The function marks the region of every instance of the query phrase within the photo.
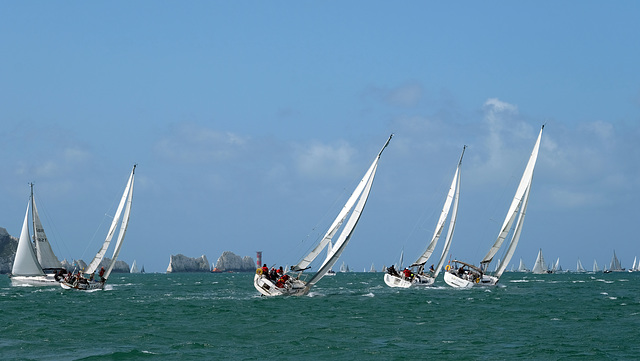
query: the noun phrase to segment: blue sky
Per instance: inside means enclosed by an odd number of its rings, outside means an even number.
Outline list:
[[[115,208],[133,163],[138,165],[131,222],[120,258],[130,263],[135,259],[151,271],[165,271],[171,254],[206,255],[211,263],[225,250],[253,257],[261,249],[267,263],[294,264],[334,216],[391,132],[396,135],[383,155],[367,208],[342,259],[357,270],[395,262],[403,248],[408,262],[419,256],[431,235],[463,145],[469,145],[463,163],[459,218],[451,251],[454,257],[478,263],[495,239],[541,125],[546,124],[521,241],[514,258],[531,266],[540,247],[549,261],[559,257],[564,268],[574,268],[578,256],[588,269],[595,258],[600,265],[610,260],[614,249],[627,268],[640,251],[635,225],[638,220],[640,141],[640,5],[636,2],[422,2],[207,2],[116,1],[87,3],[3,2],[0,7],[0,121],[3,129],[0,225],[18,237],[28,196],[28,182],[34,182],[44,225],[59,257],[91,259],[106,231],[97,228]]]

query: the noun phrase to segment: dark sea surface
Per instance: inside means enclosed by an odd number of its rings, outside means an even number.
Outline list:
[[[80,292],[49,287],[11,287],[7,275],[0,275],[0,360],[346,360],[640,360],[640,273],[534,275],[521,273],[505,273],[498,287],[461,290],[448,287],[440,275],[434,288],[401,290],[384,286],[383,273],[348,273],[324,278],[305,297],[264,298],[253,288],[252,274],[139,274],[113,275],[105,291]]]

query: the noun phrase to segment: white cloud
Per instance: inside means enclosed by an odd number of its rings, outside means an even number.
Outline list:
[[[171,134],[156,142],[155,149],[160,155],[173,161],[189,163],[193,163],[217,161],[223,161],[236,157],[248,144],[249,138],[240,136],[230,132],[222,132],[190,123],[182,123],[171,129]]]
[[[353,170],[352,160],[356,152],[349,144],[343,142],[336,145],[321,144],[317,143],[305,146],[298,146],[295,159],[299,173],[304,176],[314,178],[327,178],[340,177],[352,174]]]

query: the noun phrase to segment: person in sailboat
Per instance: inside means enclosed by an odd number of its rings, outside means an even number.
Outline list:
[[[263,267],[261,268],[262,272],[262,275],[266,277],[268,276],[269,268],[268,269],[267,264],[263,264]]]
[[[281,265],[277,271],[278,276],[282,276],[284,273],[283,268]]]
[[[101,280],[101,282],[105,282],[106,281],[104,277],[105,270],[104,267],[101,267],[101,270],[99,272],[99,276]]]
[[[395,276],[399,276],[398,272],[397,271],[394,266],[395,265],[392,265],[387,268],[387,272],[391,275]]]
[[[434,265],[432,264],[429,269],[429,272],[432,274],[435,272]]]
[[[403,270],[404,278],[408,280],[412,280],[414,275],[408,268],[406,268]]]

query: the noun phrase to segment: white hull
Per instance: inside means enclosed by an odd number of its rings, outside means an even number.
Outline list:
[[[60,282],[55,279],[54,275],[46,275],[42,276],[10,276],[11,281],[13,286],[57,286]]]
[[[452,287],[457,288],[470,288],[476,286],[495,286],[498,282],[499,279],[493,276],[483,275],[481,279],[480,278],[466,277],[459,277],[455,271],[449,271],[444,273],[444,279],[447,284]]]
[[[417,275],[411,280],[405,278],[401,276],[395,276],[385,272],[384,278],[384,282],[390,287],[396,288],[400,288],[421,287],[430,286],[434,284],[435,279],[431,277]]]
[[[276,286],[272,281],[265,277],[256,273],[254,276],[254,286],[262,295],[271,297],[276,296],[300,296],[304,295],[308,292],[305,287],[306,285],[303,281],[296,279],[290,279],[285,286],[281,288]]]
[[[82,283],[74,285],[63,281],[64,282],[60,282],[60,286],[64,289],[72,289],[88,291],[95,290],[100,290],[104,289],[104,282],[96,282],[92,281],[88,283]]]

